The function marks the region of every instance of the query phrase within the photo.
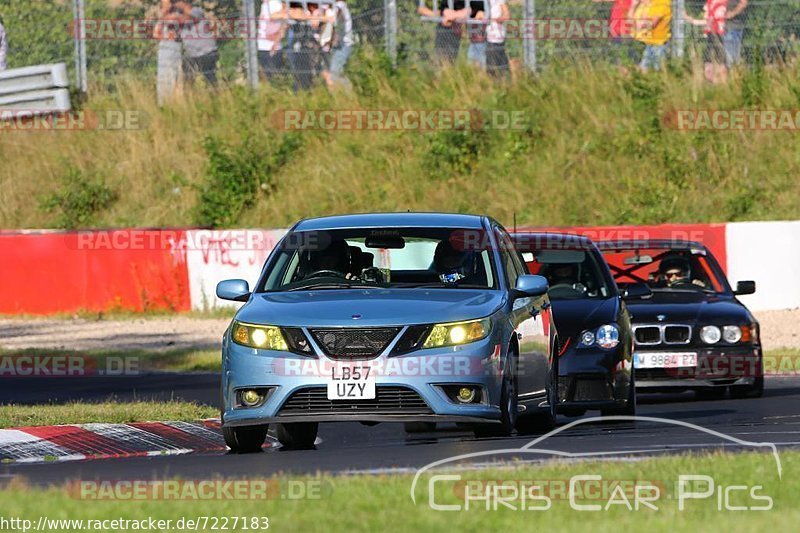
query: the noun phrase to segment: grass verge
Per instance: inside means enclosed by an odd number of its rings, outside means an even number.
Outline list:
[[[647,532],[706,531],[793,531],[800,520],[798,497],[800,493],[800,453],[787,451],[781,454],[784,470],[783,480],[778,479],[773,456],[759,453],[685,455],[631,462],[546,463],[542,465],[466,472],[446,472],[461,475],[461,481],[440,479],[434,483],[434,503],[464,506],[466,489],[480,495],[495,480],[504,480],[502,484],[521,486],[527,481],[549,488],[551,507],[546,510],[519,510],[519,506],[541,506],[542,501],[515,499],[506,491],[506,504],[493,508],[494,499],[472,501],[469,509],[454,511],[435,511],[429,506],[428,477],[422,476],[416,493],[417,504],[410,499],[411,476],[403,475],[298,478],[272,477],[265,499],[217,499],[200,501],[152,499],[98,501],[82,499],[79,492],[62,487],[35,489],[16,482],[0,491],[0,516],[27,519],[36,524],[40,517],[77,520],[154,519],[172,520],[172,526],[162,530],[175,530],[176,521],[209,517],[233,529],[233,521],[268,516],[271,531],[379,531],[391,524],[392,531],[639,531],[646,527]],[[591,484],[577,484],[573,493],[576,504],[606,506],[609,499],[619,502],[602,511],[580,511],[572,508],[568,497],[552,488],[578,475],[601,475],[605,491],[593,493]],[[685,510],[680,510],[676,484],[682,474],[711,476],[715,489],[704,499],[685,500]],[[614,482],[622,486],[633,483],[662,486],[659,498],[651,501],[657,510],[643,505],[637,510],[633,508],[633,491],[628,491],[631,509],[622,503],[620,493],[612,497]],[[729,490],[727,503],[720,506],[717,494],[732,486],[747,486],[749,491]],[[727,510],[729,506],[752,507],[767,505],[772,500],[770,511]],[[686,489],[703,492],[707,487],[691,485]],[[77,528],[59,524],[58,530],[69,531]],[[754,499],[749,489],[758,486],[753,493],[763,499]],[[87,491],[84,495],[104,493]]]
[[[32,357],[40,358],[42,366],[47,365],[46,369],[38,370],[36,376],[126,376],[155,371],[186,372],[218,372],[221,367],[220,348],[207,349],[185,348],[161,351],[141,350],[87,350],[83,351],[45,348],[27,348],[18,350],[0,349],[0,375],[13,376],[23,376],[33,366],[30,362],[17,358]],[[46,363],[43,358],[50,358]]]
[[[154,421],[189,421],[216,417],[220,414],[216,408],[191,402],[177,401],[151,401],[117,402],[109,401],[101,403],[92,403],[76,402],[59,405],[0,405],[0,428],[90,423],[124,423]]]

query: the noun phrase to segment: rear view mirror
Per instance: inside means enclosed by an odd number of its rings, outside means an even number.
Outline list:
[[[652,292],[648,285],[643,283],[632,283],[621,289],[622,297],[626,299],[644,299],[652,297]]]
[[[231,301],[246,302],[249,298],[250,294],[249,285],[247,281],[239,279],[231,279],[219,282],[216,288],[216,294],[218,298]]]
[[[755,281],[739,281],[736,288],[735,293],[737,295],[748,295],[756,293],[756,285]]]
[[[648,255],[637,255],[630,257],[624,258],[623,263],[626,265],[644,265],[649,264],[653,262],[653,258]]]
[[[365,247],[373,249],[403,249],[406,243],[403,237],[399,235],[369,235],[365,241]]]

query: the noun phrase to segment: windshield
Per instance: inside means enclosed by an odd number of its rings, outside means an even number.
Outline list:
[[[549,250],[545,249],[521,254],[531,273],[546,277],[549,285],[549,295],[552,300],[582,299],[591,298],[608,298],[610,294],[609,286],[594,255],[584,250]]]
[[[495,289],[497,285],[491,245],[482,238],[478,244],[472,244],[475,240],[464,239],[468,230],[433,228],[394,228],[388,229],[361,228],[355,229],[290,233],[284,240],[265,277],[260,292],[320,289],[407,288],[424,287],[459,289]]]
[[[702,292],[721,293],[725,292],[725,285],[716,273],[703,250],[638,249],[636,250],[614,250],[604,251],[604,255],[620,288],[623,289],[632,284],[645,283],[655,292]]]

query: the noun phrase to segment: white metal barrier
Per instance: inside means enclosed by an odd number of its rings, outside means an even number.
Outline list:
[[[63,113],[71,110],[71,105],[69,91],[69,81],[65,63],[32,66],[0,72],[0,120],[21,117],[57,113]]]

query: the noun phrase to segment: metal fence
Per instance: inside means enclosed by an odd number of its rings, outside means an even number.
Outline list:
[[[161,44],[153,21],[161,20],[160,0],[0,0],[0,18],[4,21],[9,43],[8,68],[65,61],[73,66],[71,75],[80,90],[112,86],[127,78],[156,80]],[[479,12],[493,13],[490,0],[347,0],[352,14],[356,51],[370,47],[385,55],[398,68],[431,68],[452,61],[492,62],[492,51],[485,52],[487,20],[476,20]],[[320,44],[325,42],[325,25],[310,27],[308,22],[285,20],[281,50],[267,60],[258,49],[259,17],[264,9],[261,0],[186,0],[213,26],[218,49],[211,61],[196,61],[186,55],[194,42],[185,37],[176,53],[183,56],[179,84],[204,78],[193,69],[213,69],[217,82],[257,85],[266,81],[302,88],[319,81],[319,75],[331,66],[332,54]],[[627,35],[618,38],[609,31],[614,0],[508,0],[510,20],[503,24],[506,34],[504,47],[510,71],[536,71],[562,63],[586,61],[596,65],[639,62],[645,45]],[[748,0],[746,9],[720,33],[730,63],[752,64],[758,62],[777,64],[793,62],[800,46],[800,0]],[[702,61],[708,58],[709,40],[705,24],[691,25],[682,14],[702,20],[705,0],[666,0],[671,3],[669,54],[673,61]],[[468,9],[467,18],[445,26],[439,18],[445,9]],[[291,0],[292,4],[308,10],[314,1],[324,4],[333,0]],[[434,16],[420,16],[419,5],[426,6]],[[741,1],[729,0],[731,10]],[[361,61],[357,54],[349,63]]]

